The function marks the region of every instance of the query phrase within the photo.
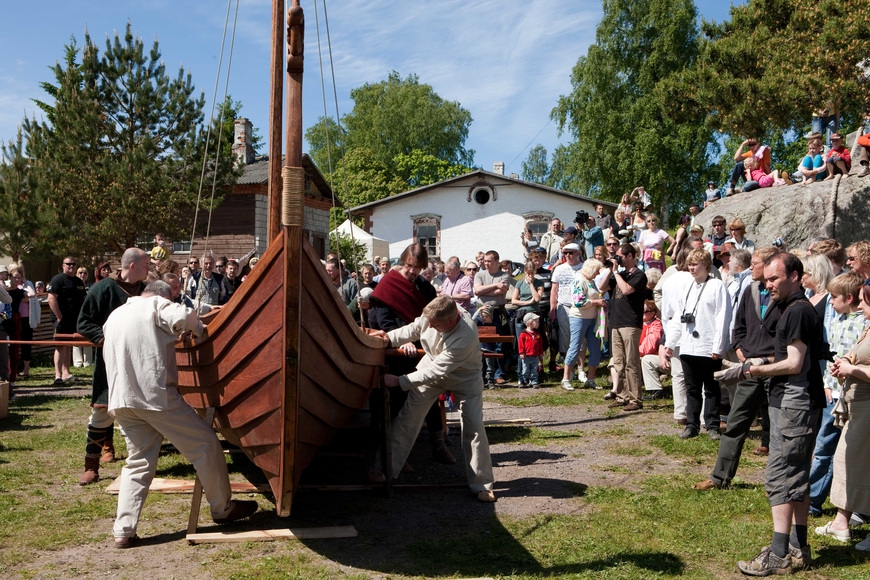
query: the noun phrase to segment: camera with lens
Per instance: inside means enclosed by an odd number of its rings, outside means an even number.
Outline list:
[[[620,266],[622,266],[623,261],[623,257],[619,254],[615,254],[606,261],[611,265],[611,269],[615,269]]]
[[[686,324],[690,324],[695,323],[695,318],[694,314],[690,313],[683,313],[680,318],[680,322]]]
[[[589,217],[589,213],[584,210],[581,210],[576,212],[575,218],[574,222],[581,226],[585,225]]]

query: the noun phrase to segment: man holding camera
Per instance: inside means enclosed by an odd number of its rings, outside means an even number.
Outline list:
[[[577,212],[575,222],[579,228],[582,228],[582,235],[585,241],[585,247],[584,247],[586,259],[593,259],[595,247],[604,246],[604,236],[602,228],[596,225],[596,218],[583,210]]]
[[[639,350],[640,337],[643,325],[643,312],[647,281],[645,273],[637,268],[637,256],[633,245],[625,243],[621,245],[612,259],[608,260],[607,264],[612,273],[602,285],[601,293],[611,290],[611,297],[609,307],[609,320],[612,331],[611,337],[612,365],[623,378],[618,384],[615,401],[608,406],[612,408],[622,407],[626,412],[643,409],[642,397],[643,391],[642,371]]]

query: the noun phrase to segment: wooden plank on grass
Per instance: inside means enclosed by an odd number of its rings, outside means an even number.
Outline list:
[[[193,492],[195,480],[187,480],[154,478],[149,489],[153,492],[189,494]],[[269,492],[270,488],[268,484],[256,485],[248,482],[230,483],[232,493],[262,493]],[[120,489],[120,475],[110,485],[106,490],[107,493],[117,495]]]
[[[265,530],[258,530],[239,532],[222,532],[187,534],[186,539],[190,544],[207,543],[233,543],[253,541],[272,541],[281,539],[296,540],[346,538],[358,537],[358,533],[354,526],[336,526],[332,527],[310,528],[296,528]]]
[[[502,419],[484,420],[484,426],[505,426],[521,424],[527,424],[531,423],[531,418],[518,418],[516,419]],[[460,422],[455,420],[453,421],[447,421],[447,427],[460,427]]]

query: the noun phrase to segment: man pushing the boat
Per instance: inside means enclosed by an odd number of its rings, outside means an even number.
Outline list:
[[[483,420],[481,357],[477,329],[469,314],[457,306],[450,296],[441,296],[431,301],[423,310],[423,314],[410,324],[389,332],[373,331],[372,335],[382,337],[388,345],[404,345],[419,340],[425,352],[415,371],[403,376],[386,374],[383,379],[388,387],[400,387],[409,393],[403,408],[392,424],[392,474],[398,474],[405,463],[416,440],[427,412],[435,400],[448,388],[458,398],[463,452],[469,485],[479,501],[494,502],[496,498],[492,490],[494,481],[488,441]]]
[[[103,346],[108,382],[108,411],[122,427],[127,444],[128,458],[122,470],[117,513],[113,531],[115,548],[129,548],[136,543],[139,517],[157,468],[157,461],[164,436],[192,463],[202,483],[215,523],[227,523],[249,516],[257,510],[257,502],[232,500],[228,472],[221,446],[214,432],[183,399],[176,387],[178,375],[174,345],[180,333],[189,332],[199,337],[204,329],[194,310],[172,302],[170,286],[161,280],[148,285],[139,297],[132,297],[112,312],[104,326],[105,341]]]

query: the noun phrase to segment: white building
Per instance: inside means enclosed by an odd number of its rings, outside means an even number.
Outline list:
[[[473,260],[478,251],[496,250],[502,259],[522,261],[524,256],[521,235],[527,226],[538,236],[546,231],[550,221],[556,216],[567,226],[573,223],[576,212],[582,210],[595,215],[595,204],[602,203],[611,216],[617,205],[519,179],[514,173],[507,177],[503,175],[504,163],[495,163],[495,173],[479,169],[470,173],[352,208],[351,214],[365,216],[365,229],[375,237],[387,240],[390,245],[389,256],[399,256],[406,246],[415,241],[425,244],[431,255],[443,259],[456,255],[464,262]]]

